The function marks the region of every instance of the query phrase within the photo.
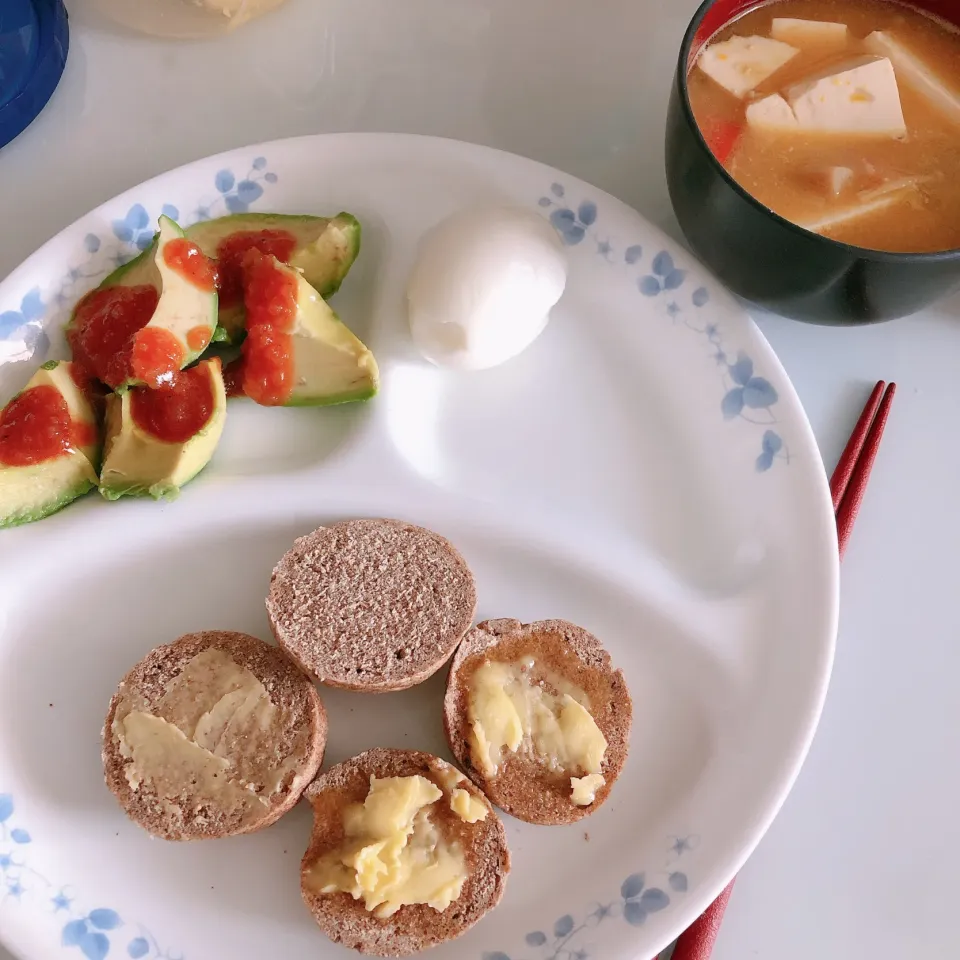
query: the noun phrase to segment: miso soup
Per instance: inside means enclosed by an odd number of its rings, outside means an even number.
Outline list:
[[[940,251],[960,248],[960,29],[894,0],[777,0],[750,10],[713,37],[700,49],[688,79],[689,96],[694,116],[709,146],[732,177],[756,199],[787,219],[810,230],[859,247],[900,252]]]

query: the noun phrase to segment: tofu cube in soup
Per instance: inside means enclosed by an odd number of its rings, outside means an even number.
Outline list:
[[[871,50],[890,59],[904,84],[908,84],[915,89],[952,122],[960,124],[960,90],[956,87],[952,88],[920,59],[893,36],[882,31],[874,31],[865,40],[866,47]]]
[[[749,105],[746,111],[747,122],[752,126],[775,131],[897,137],[906,135],[906,128],[896,79],[891,61],[884,58],[835,72],[797,85],[786,91],[786,97],[775,94]]]
[[[798,127],[797,118],[789,103],[780,94],[773,94],[748,105],[746,112],[746,122],[753,129],[775,133],[781,133],[787,131],[796,131]]]
[[[793,87],[787,93],[787,99],[801,129],[815,132],[900,137],[907,133],[895,72],[889,59],[883,58],[855,66]]]
[[[848,29],[845,23],[823,21],[781,17],[775,17],[772,22],[771,35],[776,40],[801,48],[813,47],[822,53],[846,47],[848,36]]]
[[[795,47],[770,38],[755,36],[746,37],[734,36],[728,40],[710,44],[702,52],[698,60],[699,68],[714,81],[738,98],[743,98],[779,70],[799,52]]]

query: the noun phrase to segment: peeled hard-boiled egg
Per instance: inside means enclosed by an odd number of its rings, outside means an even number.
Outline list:
[[[441,222],[425,236],[408,287],[409,324],[413,338],[424,358],[438,365],[473,370],[493,367],[519,354],[536,339],[548,322],[550,311],[564,292],[568,263],[562,243],[551,226],[536,213],[519,208],[496,207],[464,210]]]

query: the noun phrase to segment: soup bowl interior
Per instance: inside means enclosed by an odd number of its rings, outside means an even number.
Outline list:
[[[783,17],[804,16],[791,10],[791,0],[713,0],[702,5],[689,26],[680,53],[667,130],[667,170],[670,193],[680,225],[695,251],[739,295],[791,317],[822,322],[863,323],[911,314],[960,286],[960,249],[951,247],[928,251],[899,251],[850,243],[808,230],[774,211],[736,180],[712,151],[696,117],[690,94],[690,75],[704,46],[736,21],[759,8],[784,6]],[[913,0],[908,6],[960,28],[960,0]],[[819,19],[827,19],[828,2],[823,4]],[[864,0],[886,6],[892,0]]]
[[[688,70],[692,68],[702,47],[716,34],[745,14],[759,7],[777,4],[779,0],[714,0],[708,0],[699,10],[693,19],[685,44],[685,48]],[[956,0],[912,0],[900,4],[931,15],[960,29],[960,2]]]

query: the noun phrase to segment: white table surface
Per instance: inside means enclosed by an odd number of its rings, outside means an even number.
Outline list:
[[[68,0],[72,15],[71,54],[61,86],[39,120],[0,153],[0,277],[52,235],[100,202],[172,166],[232,147],[295,134],[357,130],[425,133],[474,141],[533,157],[575,174],[620,197],[676,236],[663,170],[663,126],[676,49],[699,0],[292,0],[280,11],[225,38],[203,43],[152,41],[99,23],[87,0]],[[960,298],[917,317],[868,328],[828,329],[762,316],[758,322],[783,361],[807,409],[827,465],[832,468],[871,384],[881,378],[899,382],[897,402],[843,571],[841,634],[834,678],[820,730],[796,788],[767,836],[740,876],[716,950],[714,960],[887,960],[957,958],[960,948],[955,899],[960,842],[958,743],[960,739],[960,607],[954,599],[960,526]]]

